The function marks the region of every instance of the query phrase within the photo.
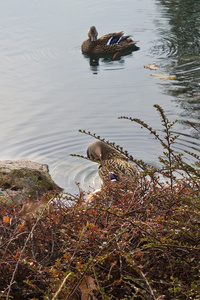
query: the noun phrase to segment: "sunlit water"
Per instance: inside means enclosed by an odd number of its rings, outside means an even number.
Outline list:
[[[84,128],[122,146],[136,158],[158,166],[157,156],[163,152],[158,142],[137,124],[126,120],[118,120],[119,115],[139,118],[143,120],[161,133],[160,118],[153,105],[158,104],[163,108],[170,120],[179,120],[173,130],[181,135],[175,149],[180,150],[186,149],[199,155],[199,133],[187,123],[188,119],[199,131],[200,77],[200,32],[200,17],[198,1],[168,1],[136,0],[84,1],[46,0],[40,1],[11,0],[1,1],[0,22],[1,45],[0,50],[0,78],[1,82],[0,97],[0,159],[26,159],[49,164],[51,177],[68,192],[73,193],[78,191],[75,181],[85,190],[99,187],[100,181],[97,172],[97,164],[69,155],[74,154],[85,155],[87,147],[94,139],[77,131]],[[100,35],[111,32],[123,30],[138,42],[139,50],[128,55],[109,60],[101,58],[97,63],[90,65],[90,59],[81,54],[81,42],[87,38],[87,31],[91,25],[95,25]],[[177,80],[160,81],[150,75],[157,72],[176,75]],[[154,72],[143,67],[154,62],[160,69]]]

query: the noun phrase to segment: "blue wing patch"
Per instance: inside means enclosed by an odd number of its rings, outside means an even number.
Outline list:
[[[111,172],[109,172],[110,180],[112,181],[116,181],[116,179],[115,175]]]
[[[122,38],[123,37],[112,37],[108,40],[107,45],[118,44]]]
[[[110,42],[110,44],[115,44],[119,42],[120,38],[115,38],[113,37]]]

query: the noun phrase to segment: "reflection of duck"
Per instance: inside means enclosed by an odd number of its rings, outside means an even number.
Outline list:
[[[129,179],[133,179],[136,174],[136,168],[133,164],[129,163],[125,157],[120,153],[112,147],[105,143],[101,141],[97,141],[89,145],[89,146],[87,150],[87,156],[92,160],[98,161],[100,164],[98,171],[99,175],[103,182],[103,184],[105,184],[111,181],[121,181],[123,177],[124,176]]]
[[[107,34],[97,39],[98,33],[95,27],[96,26],[91,26],[89,30],[88,35],[89,38],[82,43],[82,51],[85,53],[92,54],[109,53],[113,53],[127,49],[134,46],[137,42],[133,41],[130,37],[131,36],[125,36],[124,37],[123,32],[119,32]]]

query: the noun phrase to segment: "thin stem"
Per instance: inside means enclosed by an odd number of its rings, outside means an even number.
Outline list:
[[[149,291],[153,299],[154,300],[156,300],[156,298],[150,285],[146,277],[142,271],[140,269],[140,273],[143,278],[145,281],[149,289]]]
[[[19,264],[20,261],[22,257],[24,251],[27,245],[28,241],[32,238],[33,234],[33,232],[35,229],[44,212],[44,211],[46,208],[50,203],[53,199],[52,197],[47,203],[39,215],[37,219],[28,236],[25,242],[20,254],[17,262],[13,273],[12,276],[9,286],[8,292],[6,298],[6,300],[8,300],[12,285],[14,281],[15,275],[17,271]]]
[[[58,296],[62,289],[65,283],[68,278],[72,273],[71,271],[70,273],[66,275],[61,284],[59,287],[59,288],[54,295],[52,299],[53,300],[55,300],[57,296]]]

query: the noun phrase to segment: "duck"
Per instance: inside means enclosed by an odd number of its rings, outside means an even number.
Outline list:
[[[124,177],[132,181],[137,174],[137,172],[136,168],[132,163],[128,162],[128,159],[113,147],[102,141],[98,140],[89,145],[87,149],[87,157],[90,159],[99,163],[98,173],[104,185],[108,184],[108,182],[117,182],[122,181]]]
[[[97,30],[95,26],[91,26],[88,32],[88,39],[83,42],[81,48],[83,53],[89,54],[93,54],[114,53],[133,47],[138,42],[131,40],[130,35],[126,36],[125,37],[123,31],[107,34],[99,38],[97,38],[98,34]]]

